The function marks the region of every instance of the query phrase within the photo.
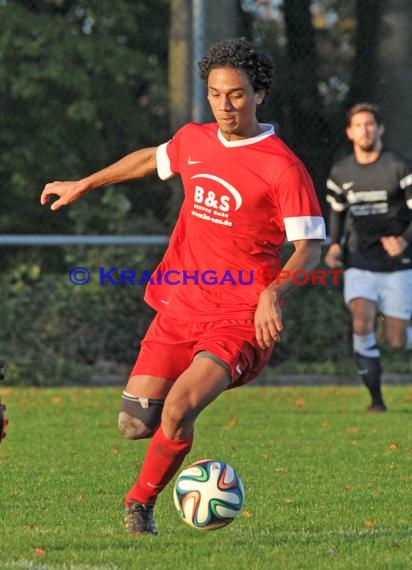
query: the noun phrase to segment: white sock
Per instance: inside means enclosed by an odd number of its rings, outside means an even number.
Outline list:
[[[377,344],[375,333],[373,333],[366,335],[361,335],[353,334],[353,346],[354,352],[366,357],[371,358],[379,358],[380,354],[380,351]]]

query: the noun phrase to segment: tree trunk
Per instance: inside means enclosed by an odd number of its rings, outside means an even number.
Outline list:
[[[393,0],[384,4],[378,45],[379,65],[379,72],[376,90],[377,100],[381,105],[384,115],[386,132],[384,136],[384,140],[386,145],[397,149],[412,158],[412,138],[410,133],[412,122],[412,108],[410,97],[412,90],[412,70],[411,65],[412,43],[412,3],[408,0]]]
[[[237,10],[237,0],[231,0],[171,0],[171,14],[169,56],[170,125],[172,134],[184,124],[192,120],[208,121],[212,119],[206,99],[206,92],[203,84],[199,82],[197,62],[204,54],[205,50],[212,44],[223,39],[236,36]],[[169,203],[168,223],[173,225],[178,211],[180,207],[182,194],[180,181],[175,178],[170,183],[173,191]],[[200,21],[194,20],[201,17]]]
[[[174,132],[182,125],[191,120],[192,78],[192,44],[191,37],[192,13],[191,8],[192,0],[172,0],[171,5],[170,31],[169,50],[169,90],[170,112],[170,123],[171,131]]]
[[[374,101],[376,96],[376,88],[378,76],[377,57],[377,53],[380,23],[382,15],[382,0],[357,0],[357,29],[355,39],[355,50],[356,50],[352,76],[350,87],[345,101],[346,109],[361,101]]]
[[[325,166],[328,162],[325,158],[330,154],[329,129],[323,115],[321,98],[318,89],[318,58],[315,45],[315,38],[310,9],[311,0],[285,0],[284,7],[287,41],[287,70],[285,76],[284,110],[285,114],[285,137],[292,148],[302,159],[310,172],[321,197],[324,193],[324,183],[326,176]]]

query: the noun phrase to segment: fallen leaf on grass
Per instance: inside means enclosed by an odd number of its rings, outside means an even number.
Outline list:
[[[246,518],[251,518],[253,516],[251,512],[249,511],[243,511],[242,516]]]
[[[392,451],[395,451],[399,449],[400,447],[400,445],[396,443],[392,443],[388,445],[388,449]]]
[[[304,399],[298,399],[294,401],[294,406],[298,408],[304,408],[306,404]]]
[[[58,405],[60,405],[62,402],[62,398],[57,396],[56,396],[52,398],[52,403]]]
[[[288,471],[289,470],[285,467],[282,466],[278,467],[277,467],[273,470],[277,473],[287,473]]]
[[[227,428],[231,428],[236,427],[237,423],[238,425],[238,419],[236,417],[232,417],[234,418],[231,418],[227,425],[225,426],[226,430]]]
[[[334,557],[338,556],[337,555],[337,550],[334,548],[333,548],[328,551],[329,556]]]
[[[37,547],[33,549],[34,553],[39,556],[44,556],[46,555],[46,551],[44,549]]]
[[[357,433],[359,432],[359,428],[355,426],[350,426],[346,428],[346,432],[349,433]]]
[[[366,520],[364,524],[365,528],[372,528],[376,525],[376,521],[372,520]]]

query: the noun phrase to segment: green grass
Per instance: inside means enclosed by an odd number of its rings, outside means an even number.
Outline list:
[[[241,474],[246,490],[246,505],[241,517],[226,528],[212,532],[197,532],[181,522],[173,505],[171,484],[160,497],[157,508],[158,537],[129,537],[123,528],[123,496],[133,482],[148,443],[124,441],[115,430],[120,389],[28,389],[14,388],[3,391],[11,421],[6,441],[0,446],[0,568],[42,570],[165,570],[230,569],[307,570],[406,570],[412,568],[412,386],[386,387],[385,392],[390,411],[382,415],[367,415],[362,411],[368,402],[365,390],[360,387],[292,388],[258,387],[239,389],[223,394],[199,419],[194,445],[184,464],[205,457],[222,458],[235,466]]]

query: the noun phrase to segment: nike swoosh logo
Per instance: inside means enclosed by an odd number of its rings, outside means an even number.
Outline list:
[[[352,182],[343,183],[342,186],[342,188],[345,190],[351,189],[354,185],[354,181],[350,181]]]
[[[193,161],[190,157],[187,162],[188,165],[192,165],[201,164],[201,161],[194,160]]]
[[[239,365],[237,365],[236,368],[236,372],[239,374],[243,373],[242,372],[241,366]]]

